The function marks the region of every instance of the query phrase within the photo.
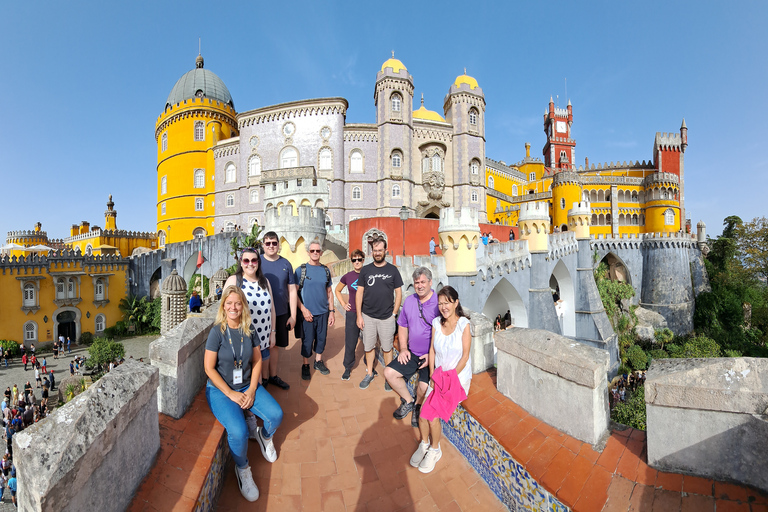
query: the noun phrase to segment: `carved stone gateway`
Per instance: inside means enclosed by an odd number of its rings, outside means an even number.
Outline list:
[[[450,202],[443,200],[445,185],[445,177],[443,172],[439,171],[430,171],[423,174],[423,187],[427,195],[428,200],[424,201],[419,201],[416,211],[418,217],[422,217],[430,210],[436,207],[438,208],[450,207]]]

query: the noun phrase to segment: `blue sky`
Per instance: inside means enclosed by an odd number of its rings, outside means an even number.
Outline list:
[[[194,66],[200,36],[206,67],[219,75],[228,86],[238,112],[304,98],[340,96],[349,100],[347,122],[374,122],[373,90],[376,72],[393,49],[415,79],[415,105],[423,92],[428,109],[441,111],[443,97],[465,66],[486,93],[486,156],[511,163],[523,158],[525,141],[532,144],[532,154],[539,156],[544,143],[542,116],[551,96],[559,96],[560,107],[572,99],[577,164],[651,159],[655,132],[677,132],[684,116],[689,130],[689,145],[685,155],[686,207],[694,225],[703,218],[711,235],[720,234],[724,217],[734,214],[746,219],[765,215],[768,132],[765,94],[768,81],[767,2],[758,1],[714,2],[416,2],[233,2],[217,5],[210,2],[5,2],[0,19],[0,53],[4,69],[0,83],[0,171],[5,192],[0,200],[0,234],[13,229],[30,229],[38,220],[51,237],[66,237],[70,225],[85,220],[101,225],[108,194],[114,194],[120,229],[155,230],[156,152],[153,126],[175,81]]]

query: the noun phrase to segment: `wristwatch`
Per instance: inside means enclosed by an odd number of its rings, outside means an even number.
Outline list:
[[[330,309],[329,312],[334,312],[335,314],[336,310],[334,309]]]

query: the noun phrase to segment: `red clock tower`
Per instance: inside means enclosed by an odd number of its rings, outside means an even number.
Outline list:
[[[547,136],[547,141],[543,149],[543,153],[545,166],[557,171],[570,169],[575,161],[575,140],[571,138],[571,128],[573,120],[572,107],[569,99],[566,109],[556,108],[553,100],[550,98],[548,110],[544,116],[544,130]]]

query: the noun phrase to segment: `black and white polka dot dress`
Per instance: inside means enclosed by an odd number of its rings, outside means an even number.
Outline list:
[[[260,348],[263,350],[269,347],[270,336],[272,327],[271,324],[271,311],[272,301],[269,292],[259,286],[258,282],[253,282],[243,279],[242,289],[247,299],[253,327],[260,342]]]

